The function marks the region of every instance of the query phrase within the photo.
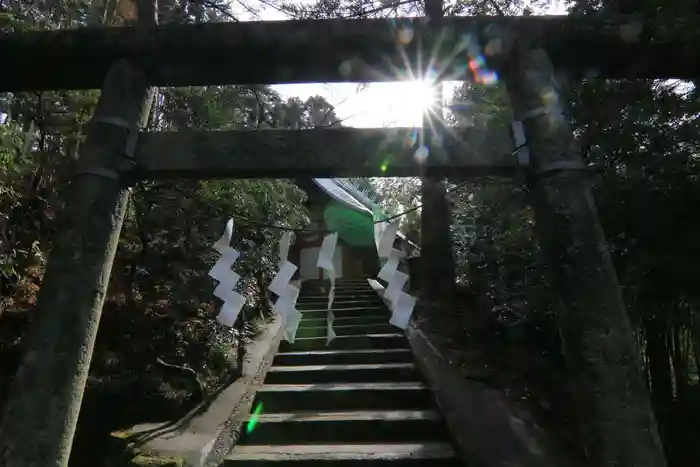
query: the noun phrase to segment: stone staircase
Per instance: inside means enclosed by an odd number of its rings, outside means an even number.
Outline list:
[[[294,345],[283,341],[253,405],[254,409],[262,402],[262,409],[251,432],[244,428],[237,444],[224,461],[224,465],[259,467],[271,465],[282,467],[293,465],[313,467],[329,466],[448,467],[465,465],[452,446],[447,429],[421,374],[413,363],[412,353],[403,332],[389,324],[389,311],[365,280],[338,280],[334,305],[336,339],[326,347],[326,323],[327,285],[320,281],[304,282],[297,307],[304,314]]]

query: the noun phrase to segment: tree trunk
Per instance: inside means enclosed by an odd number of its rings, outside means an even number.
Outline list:
[[[110,172],[117,173],[123,161],[129,130],[109,123],[92,123],[78,163],[85,172],[77,174],[69,189],[69,197],[53,247],[22,361],[5,405],[0,430],[0,467],[62,467],[67,465],[107,286],[128,200],[129,191],[119,179],[110,178]],[[124,60],[111,66],[105,81],[95,116],[121,119],[135,128],[145,111],[149,93],[145,75]]]
[[[267,285],[269,281],[266,281],[262,270],[258,269],[255,274],[260,300],[260,317],[263,321],[271,313],[272,307],[269,290]]]
[[[662,467],[666,465],[632,333],[615,272],[593,200],[587,176],[583,170],[565,170],[583,163],[574,141],[571,127],[562,115],[559,87],[555,81],[551,62],[544,50],[531,47],[518,37],[503,73],[515,115],[523,121],[532,159],[532,168],[529,185],[535,209],[537,227],[559,303],[557,314],[569,374],[576,384],[572,386],[580,403],[580,412],[586,415],[584,432],[590,463],[596,467]]]
[[[680,317],[679,305],[675,304],[674,322],[673,326],[670,330],[670,335],[672,342],[672,357],[674,376],[676,391],[676,400],[681,404],[686,401],[688,393],[688,381],[687,352],[684,352],[685,348],[683,328]]]
[[[666,416],[673,397],[672,373],[669,349],[667,342],[667,330],[666,321],[661,315],[665,310],[656,307],[647,311],[647,315],[643,321],[647,345],[647,354],[652,403],[659,425],[662,437],[665,430],[667,418]]]
[[[696,367],[700,372],[700,316],[695,309],[694,305],[690,305],[689,307],[691,334],[691,339],[692,339],[694,358]]]

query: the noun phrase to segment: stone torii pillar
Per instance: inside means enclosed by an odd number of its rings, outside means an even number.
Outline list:
[[[148,83],[144,74],[125,60],[112,65],[105,80],[100,99],[77,162],[78,168],[70,186],[65,210],[62,214],[33,317],[24,348],[25,352],[10,390],[0,425],[0,467],[63,467],[67,465],[112,266],[129,197],[129,190],[120,179],[140,121],[147,116],[151,101]]]
[[[113,262],[130,194],[123,178],[136,165],[133,159],[139,128],[146,124],[156,88],[150,87],[145,74],[131,62],[119,59],[108,68],[97,105],[78,158],[76,172],[69,188],[65,210],[60,216],[56,235],[24,348],[24,354],[14,380],[0,420],[0,467],[65,467],[68,463]],[[137,0],[138,26],[157,25],[157,0]]]
[[[455,281],[455,268],[450,228],[451,222],[451,212],[447,200],[444,178],[437,177],[424,174],[421,178],[421,195],[423,207],[421,211],[421,253],[419,264],[421,273],[419,283],[421,297],[426,298],[429,304],[442,304],[449,306],[454,301]],[[435,127],[439,133],[444,127],[442,82],[438,82],[435,87],[435,102],[438,107],[437,121],[432,121],[427,111],[423,118],[423,136],[427,142],[431,152],[435,149],[430,132],[431,127]],[[425,11],[428,21],[443,17],[443,0],[425,0]],[[426,64],[431,60],[427,57]]]
[[[559,89],[550,60],[543,49],[533,47],[522,37],[514,38],[511,50],[498,59],[503,61],[502,71],[516,119],[522,121],[531,159],[528,185],[531,193],[541,245],[546,257],[558,304],[557,319],[562,338],[571,390],[578,404],[590,464],[599,467],[662,467],[666,464],[632,332],[615,271],[591,193],[586,167],[574,140],[571,126],[563,115]]]
[[[139,127],[145,125],[149,114],[155,88],[150,88],[145,74],[130,62],[122,60],[112,64],[107,73],[96,108],[77,162],[77,169],[69,189],[65,210],[59,218],[58,234],[55,238],[34,315],[24,348],[24,354],[12,385],[0,422],[0,467],[65,467],[68,463],[112,266],[129,198],[129,192],[122,175],[135,167],[133,159]],[[157,0],[137,0],[138,24],[144,26],[157,24]]]

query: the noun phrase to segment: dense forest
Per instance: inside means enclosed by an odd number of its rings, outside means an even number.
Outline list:
[[[235,376],[241,343],[253,337],[270,312],[266,287],[277,265],[275,246],[281,232],[264,224],[303,227],[309,221],[302,205],[306,195],[292,180],[140,182],[135,187],[112,274],[78,431],[76,457],[96,425],[105,431],[157,416],[176,417]],[[598,169],[591,175],[597,207],[623,291],[669,466],[693,466],[694,442],[700,441],[700,291],[694,282],[700,274],[700,248],[694,240],[700,232],[700,165],[697,161],[700,105],[692,82],[590,79],[563,82],[576,139],[585,159]],[[541,256],[524,180],[489,179],[450,186],[451,227],[460,305],[419,317],[416,321],[437,336],[466,377],[485,381],[524,405],[572,451],[585,456],[580,434],[587,414],[577,412],[554,318],[556,306]],[[15,371],[41,283],[63,197],[98,91],[0,94],[0,405]],[[303,128],[343,124],[323,97],[284,100],[270,87],[213,86],[159,89],[146,129],[230,129]],[[129,24],[135,13],[130,0],[43,0],[0,2],[1,31]],[[234,247],[247,252],[240,261],[241,289],[249,298],[243,317],[233,330],[217,324],[209,277],[204,274],[214,257],[210,246],[230,214],[237,218]],[[448,124],[484,126],[512,119],[503,86],[467,83],[449,98],[464,105],[447,117]],[[309,3],[260,2],[293,18],[389,16],[421,9],[420,2],[332,1]],[[240,11],[258,12],[258,2],[165,0],[159,4],[160,23],[235,20]],[[674,15],[697,13],[695,2],[679,0],[629,2],[625,0],[579,0],[568,4],[572,15],[632,13]],[[355,184],[392,212],[418,205],[421,184],[416,180],[353,180]],[[536,12],[549,2],[459,0],[449,3],[445,14],[520,14],[525,6]],[[403,228],[414,241],[420,241],[420,210],[403,219]]]

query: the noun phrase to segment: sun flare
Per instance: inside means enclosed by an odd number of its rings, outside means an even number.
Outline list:
[[[436,107],[436,98],[434,86],[432,82],[423,80],[409,81],[406,98],[410,100],[411,102],[410,106],[414,107],[414,112],[421,114]]]
[[[432,80],[411,80],[406,78],[373,83],[359,90],[355,83],[334,84],[334,90],[324,94],[330,102],[334,102],[336,112],[346,125],[355,127],[370,128],[395,127],[422,127],[423,117],[426,112],[434,119],[440,114]],[[296,84],[292,85],[279,85],[272,87],[286,98],[301,96],[302,100],[319,94],[319,84]],[[445,96],[452,95],[457,82],[443,82]],[[331,85],[324,85],[321,90],[328,89]]]
[[[413,80],[409,81],[401,81],[385,83],[381,83],[376,87],[382,89],[374,97],[373,101],[377,108],[384,107],[403,125],[410,126],[420,126],[425,112],[434,113],[437,111],[437,105],[434,85],[431,81],[425,80]],[[386,121],[390,126],[394,126],[395,122]]]

